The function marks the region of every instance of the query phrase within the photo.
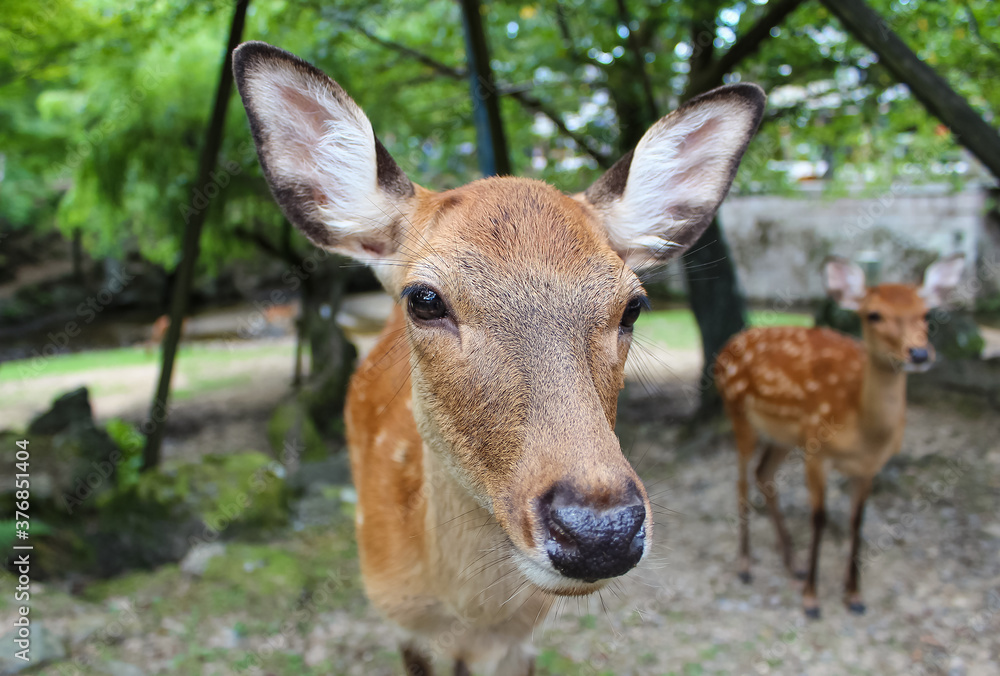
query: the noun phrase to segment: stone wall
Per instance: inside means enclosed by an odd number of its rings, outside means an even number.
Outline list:
[[[823,259],[832,253],[856,260],[870,252],[880,261],[881,282],[917,282],[924,268],[938,256],[960,251],[966,254],[967,265],[966,280],[974,279],[980,266],[996,259],[998,249],[986,229],[987,194],[975,189],[961,193],[911,194],[889,188],[883,195],[868,199],[845,198],[828,199],[818,195],[795,197],[763,196],[734,196],[727,199],[720,210],[720,219],[747,296],[756,303],[781,299],[792,302],[813,300],[824,296],[820,269]],[[959,292],[964,301],[997,291],[1000,273],[994,266],[984,284],[964,284]],[[682,276],[676,268],[664,275],[677,291]]]

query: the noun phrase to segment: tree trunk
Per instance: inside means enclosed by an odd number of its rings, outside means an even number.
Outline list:
[[[500,112],[498,92],[489,59],[488,47],[483,27],[479,0],[460,0],[463,14],[474,120],[477,132],[477,151],[480,169],[484,176],[508,175],[512,173]]]
[[[892,30],[889,24],[862,0],[820,0],[841,21],[848,31],[878,55],[881,63],[900,81],[908,86],[919,101],[958,136],[958,141],[983,163],[995,177],[1000,178],[1000,134],[989,124],[929,66],[920,60]]]
[[[699,385],[701,400],[695,420],[703,420],[713,416],[721,410],[721,401],[715,388],[712,370],[715,359],[730,337],[743,330],[747,325],[747,307],[718,218],[713,218],[712,222],[698,241],[684,258],[685,275],[689,292],[689,302],[701,333],[704,364]]]
[[[701,399],[695,419],[702,420],[710,417],[721,411],[721,401],[714,386],[712,371],[714,359],[729,338],[744,329],[747,323],[746,303],[738,284],[734,267],[716,216],[704,233],[684,257],[684,273],[689,295],[689,302],[702,338],[703,367],[699,385]],[[712,74],[715,66],[713,36],[706,36],[704,27],[714,25],[715,7],[711,12],[695,18],[691,28],[694,52],[690,60],[689,80],[683,99],[688,100],[721,84],[721,74],[717,81]]]
[[[86,283],[86,279],[83,269],[82,228],[74,228],[72,232],[71,257],[72,261],[72,273],[74,281],[83,287]]]
[[[730,337],[744,329],[747,324],[747,306],[717,216],[684,258],[684,270],[689,292],[690,304],[701,332],[704,364],[700,381],[701,402],[695,420],[710,418],[721,411],[721,401],[715,388],[712,373],[714,360]],[[689,83],[684,96],[684,101],[723,84],[723,76],[756,51],[764,40],[769,38],[770,30],[801,4],[804,0],[778,0],[760,20],[725,53],[716,60],[714,53],[714,35],[706,35],[705,26],[714,26],[715,8],[711,8],[711,13],[695,17],[692,24],[692,45],[695,51],[691,58]]]
[[[630,30],[627,41],[629,46],[631,66],[623,58],[618,66],[607,71],[609,86],[616,92],[615,106],[619,124],[619,147],[621,156],[633,149],[645,133],[660,117],[657,108],[652,85],[647,73],[644,55],[644,45],[640,45],[637,34]],[[625,0],[617,0],[619,22],[628,28],[633,22]]]
[[[336,317],[340,309],[346,284],[345,269],[341,267],[341,260],[336,257],[331,257],[325,261],[304,281],[301,314],[302,329],[311,349],[311,367],[308,380],[301,394],[301,399],[318,430],[326,437],[339,433],[337,420],[341,419],[348,385],[357,354],[353,345],[346,337],[336,322]]]
[[[237,0],[232,19],[225,58],[222,65],[213,109],[199,163],[197,178],[192,191],[192,203],[183,210],[186,219],[182,247],[182,256],[177,268],[177,277],[171,302],[169,327],[164,337],[160,377],[147,422],[150,426],[143,458],[143,471],[159,466],[163,438],[168,415],[168,405],[173,368],[181,333],[183,318],[186,314],[190,292],[200,247],[200,236],[207,210],[194,208],[194,192],[210,182],[222,141],[226,112],[233,82],[232,65],[232,53],[241,40],[249,0]]]

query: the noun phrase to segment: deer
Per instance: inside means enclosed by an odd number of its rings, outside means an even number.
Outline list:
[[[170,325],[170,319],[169,315],[162,315],[154,321],[150,328],[150,334],[148,338],[142,342],[142,346],[147,353],[159,348],[166,333]],[[187,331],[187,325],[188,317],[182,319],[181,330],[181,335],[184,336]]]
[[[888,283],[867,287],[864,271],[855,262],[832,256],[824,264],[825,293],[841,307],[858,313],[862,323],[861,341],[827,328],[784,327],[752,328],[733,336],[714,361],[715,381],[732,426],[738,457],[739,578],[750,584],[748,468],[760,439],[764,448],[755,470],[756,484],[765,499],[785,569],[799,580],[803,580],[802,605],[807,618],[820,618],[816,584],[821,538],[827,521],[825,499],[828,465],[851,480],[850,550],[843,601],[851,613],[862,614],[866,611],[860,591],[860,549],[864,511],[874,478],[888,461],[901,450],[906,414],[907,373],[927,371],[935,361],[935,351],[928,339],[928,311],[943,304],[958,284],[965,262],[959,253],[942,259],[926,268],[922,286]],[[808,564],[804,572],[795,568],[792,543],[780,509],[775,473],[793,448],[801,449],[810,501],[812,533]]]
[[[632,570],[649,553],[654,533],[647,490],[622,452],[614,426],[634,324],[649,302],[637,272],[679,255],[696,241],[712,219],[759,124],[765,101],[763,89],[747,83],[725,86],[695,98],[654,124],[634,148],[583,192],[569,195],[541,181],[507,176],[485,178],[437,193],[412,182],[375,135],[370,121],[345,91],[321,70],[287,52],[261,42],[247,42],[234,50],[233,69],[263,172],[272,193],[288,218],[313,244],[369,265],[396,303],[378,342],[351,377],[344,414],[352,476],[357,492],[355,523],[362,580],[369,602],[405,633],[400,648],[406,674],[429,675],[443,661],[457,674],[484,673],[524,676],[535,671],[531,636],[557,598],[592,594]]]

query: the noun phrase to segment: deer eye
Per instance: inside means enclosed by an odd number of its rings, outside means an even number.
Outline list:
[[[882,321],[882,315],[877,312],[870,312],[867,316],[867,320],[872,323]]]
[[[620,321],[620,330],[627,332],[631,332],[643,308],[649,308],[649,300],[644,296],[636,296],[631,299],[626,306]]]
[[[415,285],[404,289],[403,294],[407,301],[409,314],[413,319],[421,321],[431,321],[448,316],[448,308],[444,301],[437,292],[427,286]]]

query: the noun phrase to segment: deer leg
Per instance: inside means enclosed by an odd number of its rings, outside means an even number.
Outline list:
[[[866,608],[861,599],[860,588],[860,554],[862,525],[866,501],[871,491],[872,481],[871,477],[859,477],[853,479],[853,488],[851,512],[851,546],[849,563],[845,587],[845,602],[850,612],[857,614],[863,614]]]
[[[434,671],[430,659],[413,644],[407,644],[401,647],[402,657],[406,676],[433,676]]]
[[[797,575],[794,569],[792,542],[781,512],[778,495],[778,486],[774,480],[775,475],[778,468],[791,448],[770,443],[765,446],[763,455],[756,469],[757,487],[765,497],[767,506],[775,529],[784,565],[790,574]]]
[[[460,659],[455,661],[454,668],[454,676],[472,676],[466,663]]]
[[[741,581],[747,584],[751,582],[750,565],[749,526],[750,504],[748,494],[748,466],[756,446],[756,433],[747,421],[733,416],[734,420],[733,425],[735,439],[739,458],[738,475],[738,517],[739,539],[739,554],[738,575]]]
[[[806,462],[806,480],[810,495],[810,500],[812,515],[812,539],[810,549],[809,561],[803,593],[803,608],[806,615],[812,619],[818,619],[820,615],[820,608],[816,593],[816,583],[821,540],[823,531],[826,524],[825,499],[825,486],[826,482],[825,469],[821,458],[815,457]]]

